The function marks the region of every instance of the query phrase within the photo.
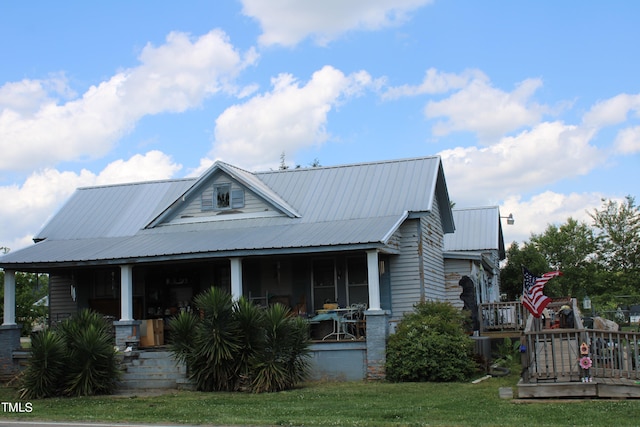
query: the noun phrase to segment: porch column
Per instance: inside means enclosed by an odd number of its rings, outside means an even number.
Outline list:
[[[132,265],[120,265],[121,273],[121,321],[126,321],[133,320],[133,280]]]
[[[20,366],[17,359],[13,358],[13,351],[20,348],[20,344],[21,326],[16,324],[15,314],[16,310],[16,305],[15,297],[16,293],[15,270],[4,270],[4,316],[3,323],[0,327],[0,380],[7,381],[14,378],[20,371]]]
[[[116,345],[121,351],[130,348],[133,350],[137,349],[140,339],[140,329],[141,321],[133,319],[133,265],[120,265],[121,275],[121,319],[113,322],[115,330],[115,341]]]
[[[381,310],[380,303],[380,287],[378,257],[378,250],[369,250],[367,253],[368,286],[369,298],[369,310]]]
[[[242,258],[236,257],[230,258],[231,280],[231,294],[233,299],[235,300],[239,299],[242,295]]]
[[[16,305],[16,291],[15,270],[4,270],[4,312],[3,325],[16,325],[15,321]]]

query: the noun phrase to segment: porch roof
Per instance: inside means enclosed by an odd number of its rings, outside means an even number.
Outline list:
[[[384,241],[405,216],[386,216],[388,217],[366,218],[318,223],[281,223],[278,218],[253,221],[253,226],[245,223],[240,227],[235,220],[202,224],[191,224],[141,231],[132,236],[121,236],[63,240],[47,239],[27,248],[10,253],[2,257],[0,264],[10,268],[39,269],[77,265],[90,265],[135,262],[151,262],[172,259],[194,259],[206,257],[219,257],[257,255],[355,249],[380,248],[388,252],[396,251]]]

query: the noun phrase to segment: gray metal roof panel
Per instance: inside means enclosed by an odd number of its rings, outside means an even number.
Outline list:
[[[306,222],[327,221],[374,216],[398,215],[405,211],[423,212],[432,210],[434,199],[433,189],[440,165],[440,157],[412,159],[329,167],[292,169],[284,171],[258,172],[256,175],[297,210]]]
[[[302,216],[260,217],[222,220],[218,218],[185,224],[146,226],[192,189],[201,179],[175,180],[79,189],[37,236],[47,240],[32,247],[11,253],[0,259],[0,264],[27,262],[54,263],[60,261],[74,261],[108,259],[143,258],[163,255],[242,250],[259,250],[273,248],[309,248],[334,245],[381,244],[409,212],[431,212],[437,194],[442,211],[449,215],[448,198],[444,177],[439,156],[352,165],[254,173],[233,169],[235,175],[244,174],[243,182],[269,189],[271,199],[279,197]],[[55,244],[58,250],[49,250]]]
[[[494,250],[504,250],[504,244],[502,241],[502,234],[499,210],[497,206],[490,207],[469,208],[461,209],[453,209],[453,216],[456,227],[456,231],[451,234],[446,234],[444,238],[444,251],[451,251]]]
[[[71,197],[49,221],[37,235],[35,240],[48,239],[72,239],[98,237],[111,237],[132,235],[139,231],[142,227],[189,187],[195,180],[174,180],[95,187],[79,188]]]
[[[390,217],[366,218],[333,222],[309,223],[294,221],[288,224],[278,223],[259,227],[255,226],[241,227],[220,227],[204,229],[194,229],[191,225],[174,227],[169,231],[159,233],[143,231],[133,236],[125,236],[64,240],[47,239],[32,246],[12,252],[0,258],[0,265],[23,264],[46,264],[100,261],[120,259],[137,259],[203,253],[208,253],[214,256],[216,252],[251,250],[286,249],[364,244],[381,244],[385,233],[399,220],[396,216]]]

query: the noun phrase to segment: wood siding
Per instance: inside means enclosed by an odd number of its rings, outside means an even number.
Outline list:
[[[444,236],[438,204],[434,203],[432,212],[428,215],[422,217],[420,220],[422,235],[422,257],[424,268],[424,296],[426,300],[441,301],[445,301],[447,297],[445,289],[443,247]]]
[[[272,206],[268,204],[261,198],[241,185],[226,174],[217,174],[207,185],[203,187],[202,191],[192,198],[184,208],[171,219],[170,223],[189,217],[197,218],[218,216],[221,212],[224,215],[225,210],[202,210],[202,203],[201,203],[203,192],[208,199],[212,199],[214,185],[229,183],[231,184],[231,193],[235,190],[244,190],[244,207],[232,210],[235,212],[244,214],[249,213],[257,213],[275,210]]]
[[[71,287],[72,279],[70,274],[50,274],[49,279],[49,294],[50,322],[55,323],[69,317],[77,312],[77,304],[71,297]]]
[[[399,245],[400,255],[390,257],[391,304],[392,318],[397,319],[401,318],[405,312],[409,312],[413,310],[413,305],[421,300],[421,276],[419,264],[419,219],[412,219],[404,222],[395,234]]]
[[[471,260],[453,259],[447,259],[445,262],[445,276],[446,300],[456,307],[461,308],[463,307],[463,302],[460,298],[460,294],[462,293],[462,289],[459,284],[459,282],[464,275],[472,277],[472,267],[473,263]]]

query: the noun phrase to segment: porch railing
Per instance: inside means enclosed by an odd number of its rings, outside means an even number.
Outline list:
[[[523,357],[523,380],[527,382],[562,381],[583,381],[584,377],[599,378],[623,378],[640,381],[640,333],[583,329],[549,329],[522,333],[522,342],[525,346]],[[586,343],[588,350],[587,356],[591,363],[589,368],[584,370],[580,363],[582,356],[580,347],[582,343]]]
[[[523,309],[522,303],[517,301],[505,302],[484,303],[479,305],[479,313],[480,333],[486,332],[505,331],[521,331],[525,329],[526,315]]]

